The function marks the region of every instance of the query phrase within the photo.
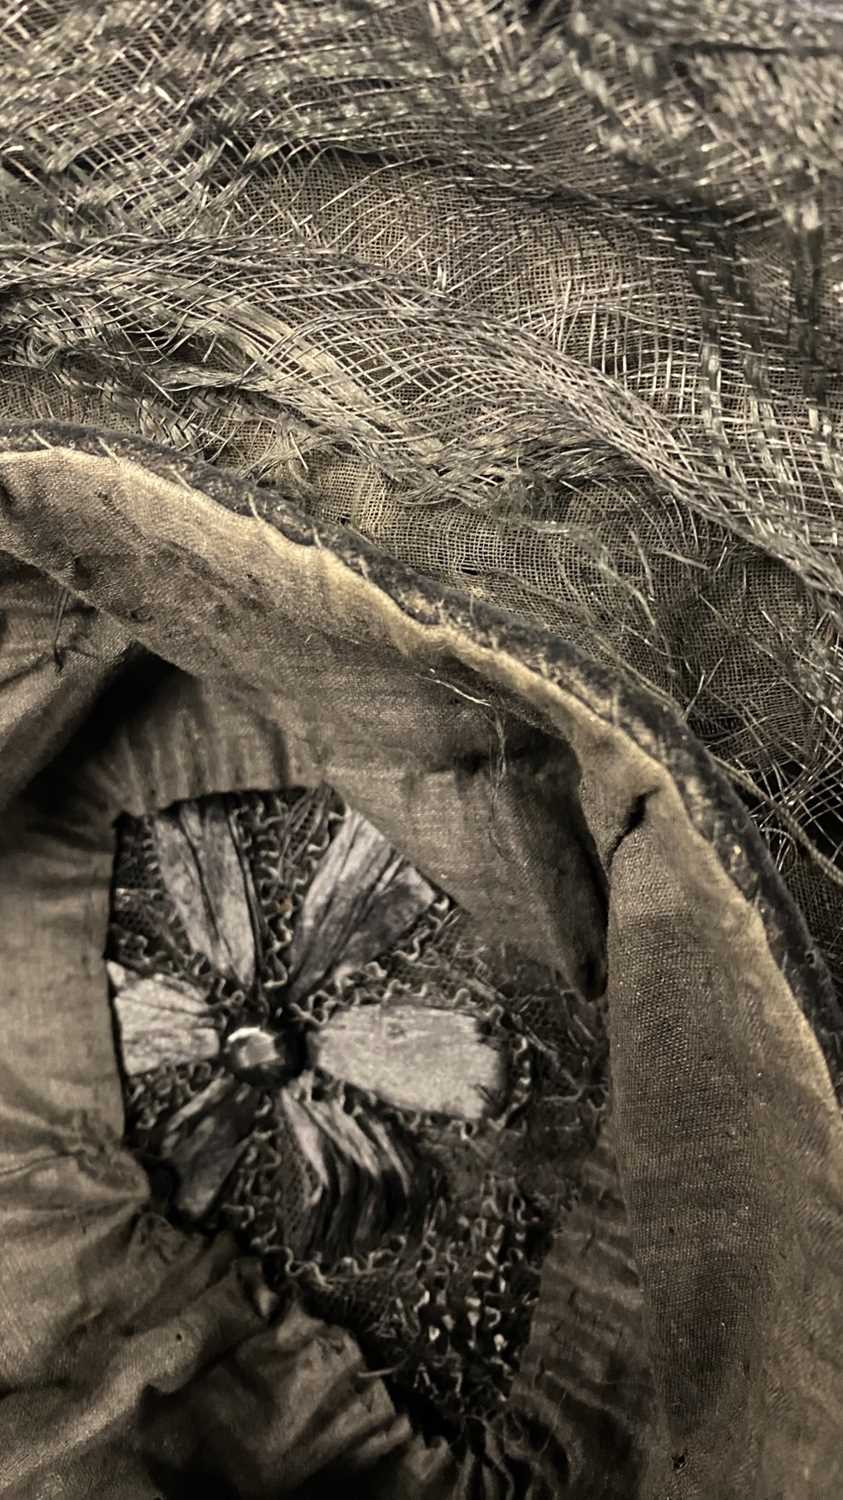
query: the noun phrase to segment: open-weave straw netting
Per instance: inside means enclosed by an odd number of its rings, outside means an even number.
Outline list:
[[[841,567],[843,360],[843,18],[820,0],[790,6],[730,0],[591,0],[582,4],[479,0],[122,1],[108,6],[32,2],[8,8],[0,24],[0,418],[30,423],[49,418],[136,433],[282,488],[319,520],[347,524],[418,569],[548,626],[673,701],[745,795],[832,968],[843,973]]]

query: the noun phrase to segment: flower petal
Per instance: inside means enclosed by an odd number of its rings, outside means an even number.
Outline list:
[[[386,1102],[407,1110],[439,1113],[466,1119],[479,1119],[493,1112],[503,1093],[506,1080],[506,1063],[502,1049],[483,1035],[476,1016],[452,1010],[441,1010],[402,1001],[378,1005],[365,1005],[338,1012],[309,1040],[309,1054],[312,1065],[360,1088],[378,1093]]]
[[[194,950],[206,955],[216,969],[235,975],[247,988],[253,983],[256,965],[255,943],[249,887],[225,807],[220,798],[210,797],[197,802],[185,802],[172,811],[159,815],[154,821],[158,857],[164,882]]]
[[[177,1208],[187,1217],[198,1219],[207,1213],[246,1147],[259,1095],[254,1090],[225,1077],[219,1077],[171,1117],[161,1149],[162,1156],[178,1172],[179,1186],[174,1201]]]
[[[430,1195],[430,1172],[399,1131],[389,1128],[364,1111],[352,1115],[336,1100],[316,1100],[311,1096],[307,1074],[281,1095],[283,1109],[293,1134],[317,1184],[310,1204],[311,1222],[301,1254],[312,1253],[325,1265],[349,1254],[362,1255],[386,1236],[423,1219]]]
[[[107,969],[115,991],[113,1000],[125,1070],[129,1076],[150,1071],[162,1065],[195,1062],[216,1057],[220,1048],[219,1037],[210,1017],[206,1001],[200,992],[185,982],[172,978],[136,976],[117,963],[109,962]]]
[[[339,980],[389,949],[435,899],[435,889],[399,855],[379,832],[359,814],[348,812],[326,853],[305,896],[289,954],[290,998],[296,1000],[330,979]]]

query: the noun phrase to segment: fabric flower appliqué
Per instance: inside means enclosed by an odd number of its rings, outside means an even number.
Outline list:
[[[125,1087],[128,1139],[143,1161],[167,1178],[169,1212],[202,1228],[224,1223],[240,1231],[277,1283],[297,1282],[320,1314],[351,1326],[377,1364],[396,1362],[405,1384],[457,1418],[488,1412],[506,1393],[526,1334],[549,1230],[548,1214],[520,1190],[509,1154],[534,1083],[535,1039],[502,1004],[478,961],[459,958],[460,913],[363,818],[324,786],[316,790],[212,796],[120,823],[107,958]]]

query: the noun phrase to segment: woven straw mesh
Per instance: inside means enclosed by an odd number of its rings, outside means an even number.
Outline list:
[[[52,418],[130,431],[280,486],[320,521],[347,524],[420,570],[550,627],[673,701],[744,793],[833,968],[843,973],[839,790],[841,767],[841,323],[843,308],[841,23],[824,4],[595,0],[583,5],[483,0],[189,3],[130,0],[103,8],[49,2],[17,5],[0,22],[0,418]]]

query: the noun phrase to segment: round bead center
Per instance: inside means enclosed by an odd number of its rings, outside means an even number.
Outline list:
[[[225,1057],[227,1065],[234,1074],[245,1082],[266,1085],[283,1083],[298,1071],[298,1063],[291,1041],[257,1026],[242,1026],[228,1034],[225,1045]]]

